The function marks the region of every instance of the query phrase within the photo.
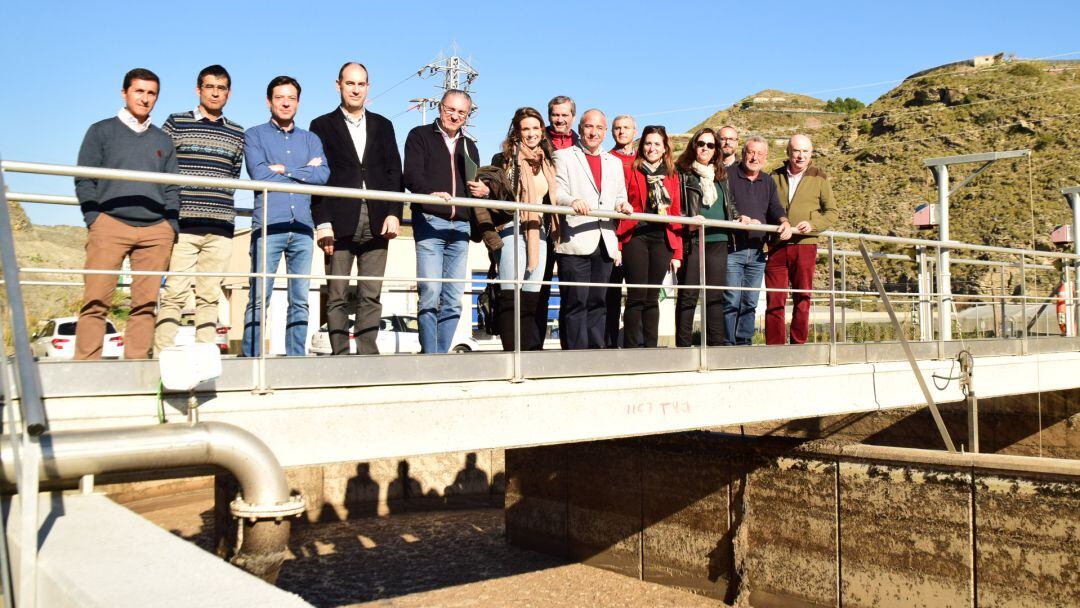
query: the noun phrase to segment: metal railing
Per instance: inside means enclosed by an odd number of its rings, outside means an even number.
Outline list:
[[[872,258],[921,263],[920,276],[932,277],[943,252],[959,250],[991,255],[1019,257],[1019,261],[973,260],[954,259],[953,263],[1019,268],[1022,274],[1035,270],[1051,270],[1053,266],[1028,263],[1027,258],[1072,260],[1073,264],[1064,267],[1064,273],[1080,261],[1080,256],[1068,253],[1019,249],[932,240],[829,231],[818,234],[828,244],[818,252],[828,258],[830,282],[829,289],[811,289],[686,285],[680,287],[706,292],[710,290],[805,293],[828,297],[830,301],[830,344],[837,341],[836,315],[839,311],[841,332],[845,329],[848,298],[876,297],[875,291],[847,288],[847,257],[859,255],[856,251],[836,249],[835,241],[846,240],[916,248],[915,255],[875,252]],[[514,230],[519,239],[520,211],[570,215],[576,214],[568,207],[454,197],[448,201],[434,196],[310,185],[225,179],[11,161],[4,161],[1,168],[6,171],[102,179],[121,179],[154,183],[226,188],[262,192],[264,202],[269,192],[287,192],[347,198],[501,209],[515,212]],[[595,284],[564,281],[528,281],[521,279],[439,278],[273,273],[266,271],[241,273],[212,273],[220,277],[257,279],[257,286],[268,278],[283,279],[372,280],[459,283],[496,283],[513,286],[515,293],[515,312],[520,305],[520,291],[523,285],[584,286]],[[923,341],[932,341],[935,333],[940,337],[952,333],[939,326],[947,320],[947,315],[933,313],[931,309],[935,304],[938,311],[955,308],[957,299],[971,301],[969,296],[952,294],[950,289],[937,290],[921,288],[918,292],[890,292],[891,296],[919,298],[918,313]],[[605,218],[681,224],[695,227],[700,238],[706,227],[768,233],[778,231],[779,227],[765,224],[744,225],[737,222],[639,214],[626,215],[607,211],[593,211],[589,215]],[[204,276],[208,273],[175,272],[103,271],[70,269],[24,268],[22,274],[106,274],[186,276]],[[1048,302],[1053,298],[1027,295],[1027,277],[1023,275],[1020,295],[993,295],[990,300],[1004,306],[1005,301],[1020,302],[1026,316],[1026,303]],[[63,204],[77,204],[74,198],[45,195],[16,194],[10,198],[32,202]],[[652,284],[596,284],[629,288],[658,287]],[[1076,319],[1075,292],[1067,294],[1072,318]],[[265,364],[258,366],[259,386],[266,387]],[[836,288],[834,262],[839,257],[841,286]],[[520,354],[520,327],[515,330],[515,353]],[[265,327],[265,307],[260,306],[259,328]],[[265,360],[267,348],[259,348],[259,360]],[[700,273],[704,272],[705,256],[700,255]],[[702,339],[702,360],[704,368],[706,342]],[[705,315],[701,314],[702,336],[706,329]],[[939,324],[937,333],[931,326],[936,315]],[[705,298],[699,296],[700,308],[704,313]],[[515,370],[520,370],[519,362],[515,361]],[[262,229],[265,238],[266,226],[264,221]]]

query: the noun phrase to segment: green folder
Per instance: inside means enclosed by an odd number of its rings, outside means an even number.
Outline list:
[[[469,155],[465,153],[464,157],[465,161],[465,173],[466,181],[476,181],[479,166],[473,161]]]

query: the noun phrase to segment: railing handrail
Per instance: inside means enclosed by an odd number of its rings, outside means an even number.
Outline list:
[[[527,211],[566,215],[580,215],[567,206],[532,204],[496,200],[453,197],[447,200],[431,195],[325,186],[238,179],[214,178],[177,174],[4,160],[0,162],[0,169],[13,172],[99,179],[110,179],[184,186],[197,186],[300,194],[344,198],[379,200],[389,202],[414,203]],[[797,236],[826,237],[901,245],[975,251],[1015,255],[1047,257],[1080,261],[1080,254],[980,245],[951,240],[947,241],[855,233],[838,231],[807,232]],[[595,217],[700,226],[737,230],[774,233],[780,230],[779,226],[768,224],[742,224],[738,222],[639,213],[625,214],[610,211],[594,210],[587,215]]]

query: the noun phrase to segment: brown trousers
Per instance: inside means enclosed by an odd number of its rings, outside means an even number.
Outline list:
[[[90,226],[86,249],[85,270],[119,270],[125,257],[130,257],[131,270],[164,272],[168,267],[175,234],[170,224],[164,221],[147,227],[130,226],[102,212]],[[84,296],[76,331],[76,360],[101,359],[106,320],[117,282],[117,275],[94,274],[84,276]],[[131,309],[124,338],[124,357],[128,359],[144,359],[148,357],[154,331],[155,307],[161,283],[161,275],[132,276],[131,288]]]

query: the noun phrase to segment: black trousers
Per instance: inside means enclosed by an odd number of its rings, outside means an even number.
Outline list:
[[[606,286],[564,286],[560,284],[560,299],[559,330],[566,349],[605,348]],[[613,263],[601,238],[596,250],[591,255],[558,255],[559,281],[605,283],[609,277]]]
[[[553,277],[556,260],[553,239],[548,239],[547,244],[547,252],[545,269],[543,280],[548,283],[541,286],[536,299],[534,318],[535,332],[539,339],[541,350],[544,341],[547,336],[547,324],[549,313],[549,306],[551,291],[550,283]],[[560,331],[560,341],[565,349],[565,343],[562,339]]]
[[[616,348],[620,347],[619,340],[620,318],[622,306],[622,289],[621,285],[624,281],[624,267],[620,265],[613,265],[610,277],[606,282],[620,285],[616,287],[608,287],[606,291],[606,318],[605,347],[610,348]]]
[[[700,289],[686,289],[681,285],[701,285],[699,247],[696,239],[686,244],[683,262],[677,274],[677,279],[680,286],[676,302],[676,346],[687,347],[692,345],[693,322],[699,299]],[[706,289],[706,345],[711,346],[723,345],[724,333],[724,292],[720,290],[712,290]],[[726,277],[728,242],[705,243],[705,285],[721,287],[726,285]]]
[[[636,234],[623,246],[622,254],[625,277],[628,284],[649,284],[657,287],[642,288],[628,287],[626,303],[623,316],[624,330],[623,346],[627,348],[648,347],[656,347],[658,342],[659,302],[660,287],[674,253],[666,242],[666,231],[660,230]]]
[[[356,337],[358,354],[380,354],[376,342],[381,322],[381,281],[362,281],[352,287],[349,280],[327,280],[328,288],[327,323],[333,355],[346,355],[350,353],[349,312],[355,307],[356,313],[352,329]],[[387,257],[388,241],[380,237],[375,237],[360,245],[349,238],[337,239],[334,244],[334,252],[332,256],[325,258],[325,272],[332,275],[351,275],[355,259],[358,275],[377,276],[384,275]],[[350,290],[355,294],[355,302],[350,302]]]
[[[520,314],[519,319],[521,346],[521,350],[539,350],[542,346],[542,340],[538,338],[534,321],[538,293],[522,291],[520,295]],[[497,318],[497,323],[502,346],[504,351],[514,351],[514,289],[504,289],[499,291],[499,298]]]

